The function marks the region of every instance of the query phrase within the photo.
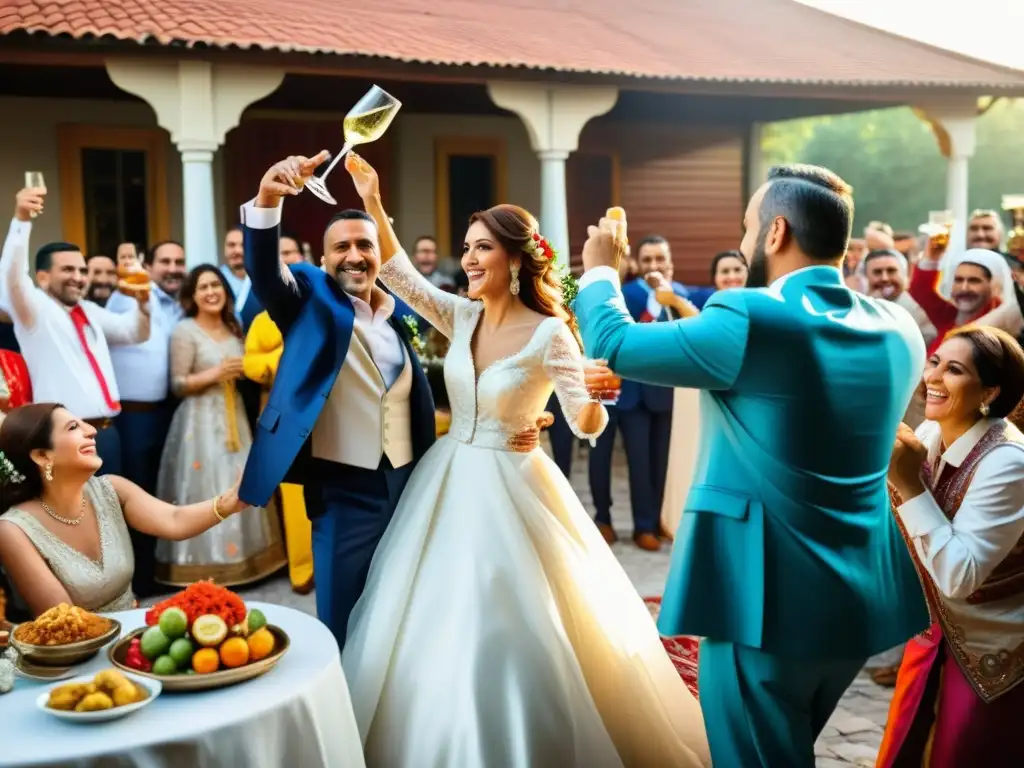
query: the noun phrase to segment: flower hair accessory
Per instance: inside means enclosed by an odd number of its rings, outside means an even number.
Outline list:
[[[539,256],[552,263],[557,259],[557,253],[548,240],[542,236],[537,232],[533,232],[531,239],[527,245],[527,249],[532,255]]]
[[[0,483],[5,484],[17,484],[23,482],[26,478],[20,474],[3,451],[0,451]]]

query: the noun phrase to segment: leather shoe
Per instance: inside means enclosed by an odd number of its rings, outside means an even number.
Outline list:
[[[647,532],[643,533],[634,534],[633,540],[637,547],[646,551],[655,552],[661,550],[661,543],[656,535],[652,533]]]
[[[611,525],[603,523],[596,523],[597,528],[608,545],[610,546],[614,544],[618,541],[618,536],[614,529]]]

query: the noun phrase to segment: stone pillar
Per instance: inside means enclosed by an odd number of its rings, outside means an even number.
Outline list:
[[[143,99],[154,109],[159,125],[169,132],[181,154],[183,169],[185,251],[188,269],[203,263],[216,263],[220,260],[221,239],[217,231],[212,161],[217,148],[222,144],[227,131],[237,125],[245,108],[276,90],[284,79],[283,69],[212,64],[204,61],[167,61],[111,59],[105,63],[109,76],[118,87]]]
[[[561,265],[567,264],[569,255],[568,213],[565,163],[571,152],[577,149],[580,132],[589,120],[609,111],[617,101],[618,89],[613,87],[568,86],[496,81],[487,84],[490,98],[498,106],[517,114],[524,122],[533,148],[541,161],[541,203],[540,222],[541,230],[558,252]]]
[[[968,193],[969,175],[969,162],[974,153],[976,145],[976,124],[979,111],[977,101],[971,97],[956,102],[916,108],[915,113],[929,124],[936,137],[940,152],[947,162],[946,208],[952,212],[955,224],[951,237],[949,253],[959,253],[966,247],[966,235],[969,211]]]

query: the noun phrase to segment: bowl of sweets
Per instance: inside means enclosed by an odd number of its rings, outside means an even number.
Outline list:
[[[9,643],[24,661],[37,666],[65,667],[78,664],[94,656],[97,652],[120,634],[122,625],[114,619],[97,615],[78,607],[62,603],[42,613],[35,620],[19,624],[10,632]]]

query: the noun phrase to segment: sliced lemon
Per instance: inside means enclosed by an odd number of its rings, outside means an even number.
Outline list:
[[[198,644],[205,647],[213,647],[219,645],[227,636],[228,628],[223,619],[216,615],[209,614],[198,617],[193,623],[191,631],[193,640]]]

